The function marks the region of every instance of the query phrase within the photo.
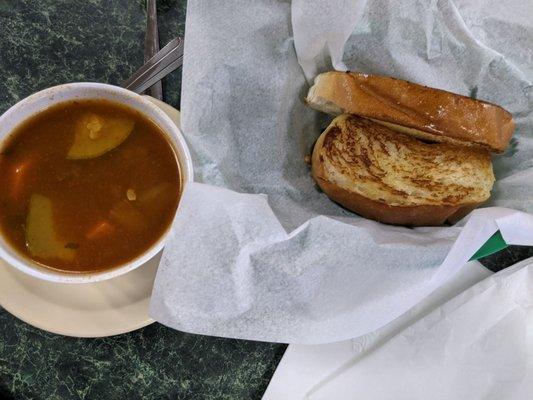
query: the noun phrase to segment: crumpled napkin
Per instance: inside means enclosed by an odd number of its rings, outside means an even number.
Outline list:
[[[302,99],[308,88],[307,84],[316,72],[335,67],[390,75],[496,102],[514,112],[518,130],[508,152],[493,161],[497,179],[491,204],[533,213],[532,54],[531,3],[514,0],[504,3],[464,1],[318,0],[283,2],[271,0],[217,2],[193,0],[188,2],[182,103],[183,131],[193,155],[197,183],[186,187],[156,278],[150,312],[156,320],[176,329],[210,335],[269,341],[313,344],[347,339],[376,330],[410,309],[452,276],[497,227],[500,221],[508,221],[506,236],[530,227],[530,217],[498,209],[480,210],[475,219],[482,229],[465,234],[456,242],[462,226],[412,229],[382,225],[362,218],[339,207],[317,190],[304,159],[327,119],[304,105]]]

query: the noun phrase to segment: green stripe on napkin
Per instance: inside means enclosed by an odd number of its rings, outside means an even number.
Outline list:
[[[495,253],[508,247],[499,230],[495,234],[491,236],[477,252],[471,257],[470,261],[479,259],[490,255]]]

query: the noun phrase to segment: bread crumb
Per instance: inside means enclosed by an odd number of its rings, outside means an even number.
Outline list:
[[[94,140],[98,139],[101,135],[101,131],[103,126],[103,122],[102,120],[99,116],[95,115],[89,115],[88,120],[86,124],[86,127],[89,132],[89,137],[90,139]]]
[[[306,155],[304,158],[305,163],[309,165],[311,165],[311,155]]]
[[[130,188],[130,189],[127,190],[126,195],[127,199],[130,201],[135,201],[136,199],[136,194],[134,190]]]

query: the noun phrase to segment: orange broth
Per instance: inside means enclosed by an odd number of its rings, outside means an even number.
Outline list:
[[[46,267],[69,273],[89,273],[113,268],[136,257],[151,247],[169,228],[176,210],[181,189],[179,169],[175,153],[159,127],[141,113],[119,104],[103,100],[84,100],[62,103],[33,116],[14,131],[0,153],[0,229],[3,236],[19,252]]]

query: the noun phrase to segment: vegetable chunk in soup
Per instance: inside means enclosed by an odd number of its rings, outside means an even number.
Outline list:
[[[15,130],[0,153],[0,227],[2,234],[14,248],[45,267],[70,273],[87,273],[113,268],[138,256],[152,246],[165,232],[171,224],[178,203],[180,191],[180,174],[175,153],[158,126],[137,111],[118,104],[102,100],[83,100],[62,103],[34,116]]]

